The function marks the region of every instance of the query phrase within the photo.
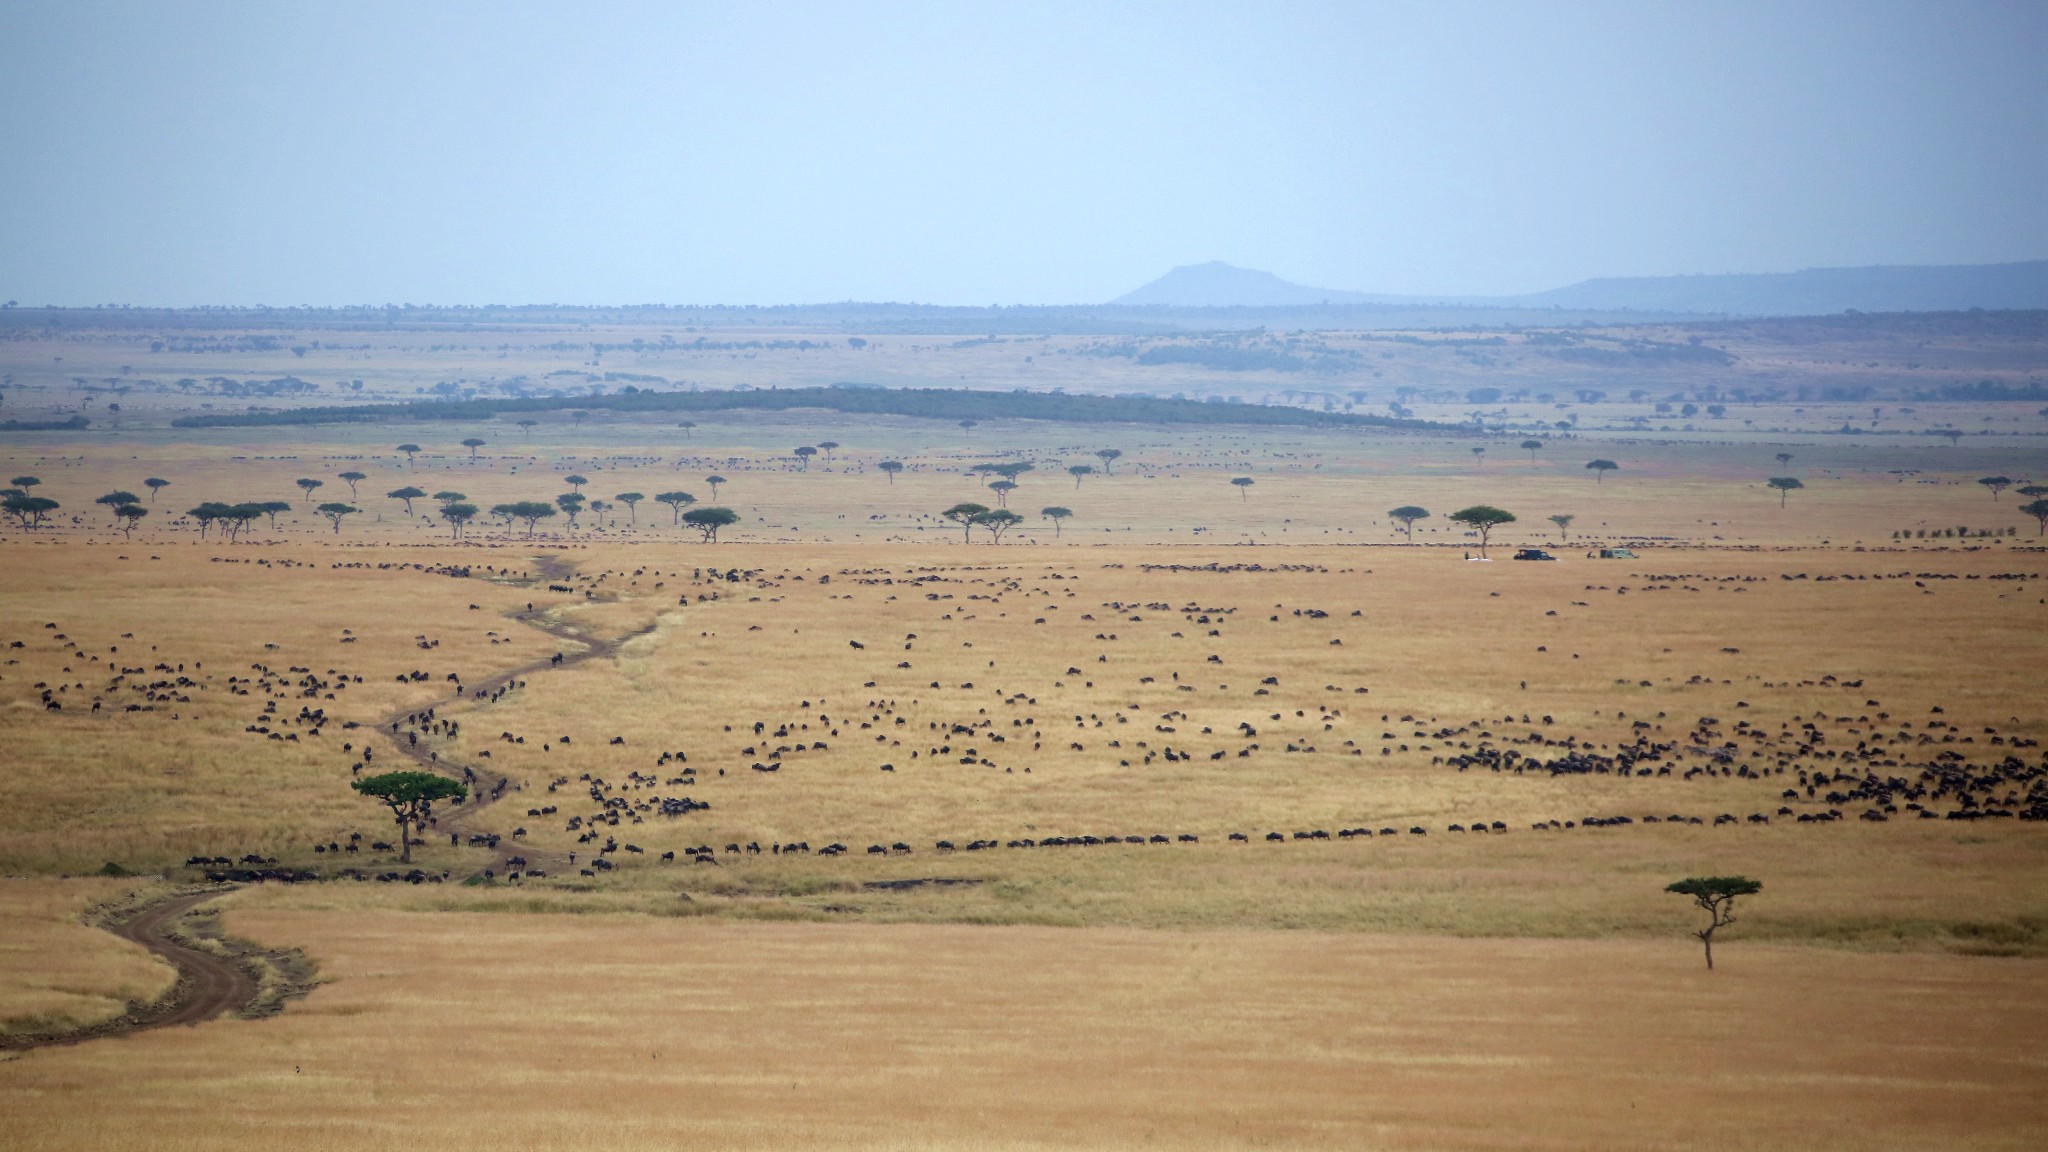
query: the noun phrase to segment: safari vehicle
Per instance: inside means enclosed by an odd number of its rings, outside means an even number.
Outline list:
[[[1515,553],[1512,559],[1520,561],[1555,561],[1556,557],[1540,549],[1522,549]]]
[[[1603,548],[1594,553],[1590,554],[1590,558],[1607,559],[1633,559],[1638,558],[1634,552],[1626,548]]]

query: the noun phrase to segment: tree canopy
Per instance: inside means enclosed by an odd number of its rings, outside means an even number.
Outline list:
[[[1781,495],[1781,508],[1785,505],[1785,501],[1790,491],[1801,489],[1805,486],[1797,477],[1774,477],[1767,480],[1767,487],[1779,491]]]
[[[433,803],[450,799],[459,803],[467,794],[465,787],[456,781],[431,773],[419,771],[400,771],[371,776],[351,782],[351,788],[361,794],[377,800],[390,808],[400,829],[402,860],[409,863],[412,830],[423,830],[431,815]]]
[[[699,530],[705,543],[716,543],[718,530],[739,521],[738,515],[730,509],[719,507],[691,508],[682,514],[681,521]]]
[[[1430,517],[1431,513],[1421,506],[1405,505],[1389,510],[1388,514],[1391,519],[1401,524],[1407,537],[1412,541],[1412,527],[1414,523]]]
[[[1473,529],[1479,533],[1482,558],[1486,553],[1490,532],[1493,528],[1517,521],[1515,515],[1502,509],[1486,505],[1475,505],[1449,515],[1449,520]]]
[[[1619,465],[1614,461],[1607,459],[1595,459],[1587,463],[1584,467],[1595,472],[1596,476],[1596,483],[1603,481],[1605,472],[1618,469]]]

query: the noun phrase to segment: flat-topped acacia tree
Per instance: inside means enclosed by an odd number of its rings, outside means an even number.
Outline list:
[[[693,508],[681,516],[682,522],[690,525],[701,533],[704,543],[716,544],[718,531],[722,528],[738,522],[739,516],[732,510],[720,507]]]
[[[2041,498],[2020,506],[2018,510],[2023,514],[2030,516],[2036,519],[2039,526],[2038,536],[2048,536],[2048,498]]]
[[[339,533],[342,519],[348,515],[355,513],[359,510],[348,504],[341,502],[328,502],[318,506],[318,512],[332,523],[335,534]]]
[[[1081,464],[1067,467],[1066,471],[1074,477],[1076,489],[1080,488],[1084,478],[1095,471],[1092,466]]]
[[[407,486],[387,492],[387,497],[401,501],[404,507],[405,513],[408,517],[413,515],[412,501],[424,497],[428,494],[422,489],[412,486]]]
[[[2013,483],[2009,477],[2000,475],[1980,478],[1977,482],[1991,491],[1996,502],[1999,498],[1999,494]]]
[[[672,524],[680,524],[680,518],[684,507],[695,503],[696,499],[692,494],[682,491],[671,491],[657,494],[654,498],[656,502],[671,506],[672,510]]]
[[[1546,518],[1552,523],[1559,527],[1561,542],[1568,540],[1568,528],[1575,518],[1574,514],[1553,514]]]
[[[1239,488],[1241,495],[1241,500],[1248,501],[1248,489],[1255,484],[1254,478],[1240,476],[1232,479],[1229,483]]]
[[[162,478],[152,477],[144,481],[144,486],[150,489],[150,502],[154,503],[158,492],[163,488],[170,486],[171,482]]]
[[[483,438],[471,437],[460,441],[462,445],[470,450],[469,459],[473,462],[476,458],[478,449],[487,443]]]
[[[1584,467],[1595,472],[1597,484],[1604,481],[1604,474],[1608,471],[1616,470],[1619,466],[1616,462],[1608,459],[1595,459],[1587,463]]]
[[[1713,970],[1712,940],[1716,931],[1736,921],[1732,913],[1734,901],[1739,897],[1753,895],[1761,890],[1762,882],[1739,876],[1687,878],[1668,885],[1664,891],[1691,897],[1697,906],[1709,914],[1709,922],[1705,928],[1692,932],[1703,944],[1707,969]]]
[[[878,467],[888,478],[888,482],[892,485],[896,474],[903,470],[904,465],[899,461],[889,460],[879,462]]]
[[[1124,454],[1119,450],[1113,449],[1097,450],[1094,455],[1103,462],[1102,471],[1105,476],[1113,474],[1112,463]]]
[[[961,502],[941,512],[942,518],[955,522],[963,526],[966,541],[971,543],[971,533],[975,517],[986,513],[991,510],[983,505],[971,502]]]
[[[1389,510],[1388,514],[1391,519],[1401,524],[1407,538],[1412,541],[1412,528],[1414,523],[1430,517],[1430,511],[1419,506],[1407,505]]]
[[[453,537],[459,540],[466,525],[478,514],[479,510],[476,505],[464,502],[455,502],[444,505],[441,509],[441,515],[451,526]]]
[[[527,528],[527,537],[533,537],[538,521],[556,516],[556,509],[552,504],[536,501],[521,501],[497,505],[492,508],[492,513],[505,519],[508,524],[514,520],[524,521]]]
[[[1491,530],[1496,527],[1517,521],[1515,515],[1500,508],[1484,505],[1478,505],[1463,509],[1450,515],[1449,520],[1473,529],[1479,533],[1482,558],[1485,558]]]
[[[1767,487],[1780,492],[1781,496],[1781,508],[1785,507],[1785,502],[1790,491],[1802,489],[1804,484],[1796,477],[1774,477],[1767,480]]]
[[[365,473],[353,470],[339,473],[338,478],[347,483],[351,490],[351,499],[357,498],[357,484],[368,477]]]
[[[128,504],[120,506],[115,509],[115,514],[121,521],[125,539],[132,536],[132,531],[138,521],[149,514],[150,510],[138,504]]]
[[[1041,509],[1041,515],[1054,523],[1056,539],[1061,536],[1061,522],[1072,515],[1072,510],[1062,506],[1049,506]]]
[[[432,773],[417,771],[401,771],[377,775],[353,781],[350,788],[386,805],[393,813],[400,830],[402,862],[410,863],[410,849],[415,829],[422,832],[432,815],[433,803],[450,799],[460,804],[468,792],[459,782]]]
[[[616,494],[615,500],[629,508],[629,523],[637,526],[637,503],[644,499],[644,494],[637,492],[625,492]]]
[[[984,512],[972,518],[971,525],[982,527],[991,534],[993,544],[1000,545],[1002,536],[1010,529],[1022,522],[1024,518],[1018,514],[1005,508],[999,508]]]
[[[1519,444],[1519,448],[1529,452],[1532,463],[1536,461],[1536,453],[1544,447],[1543,441],[1532,439],[1526,439]]]

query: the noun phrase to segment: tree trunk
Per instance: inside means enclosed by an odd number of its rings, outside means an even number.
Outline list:
[[[401,862],[410,864],[410,842],[408,832],[408,821],[402,815],[398,821],[401,835]]]

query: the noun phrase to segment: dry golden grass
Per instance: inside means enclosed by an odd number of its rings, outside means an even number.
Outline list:
[[[743,925],[651,919],[295,913],[241,898],[231,930],[309,948],[331,981],[285,1015],[35,1054],[0,1067],[0,1104],[21,1147],[98,1149],[447,1147],[481,1139],[512,1149],[730,1148],[1321,1147],[1410,1149],[2030,1148],[2048,1133],[2038,1086],[2048,1031],[2041,962],[1922,956],[1833,956],[1755,945],[1729,947],[1712,975],[1685,942],[1465,941],[1394,936],[1000,928]]]
[[[93,907],[142,898],[161,886],[147,880],[105,878],[58,881],[8,878],[0,884],[0,1010],[0,1035],[52,1031],[97,1023],[121,1015],[130,1001],[153,1001],[169,991],[176,973],[140,947],[88,926],[83,919]]]

